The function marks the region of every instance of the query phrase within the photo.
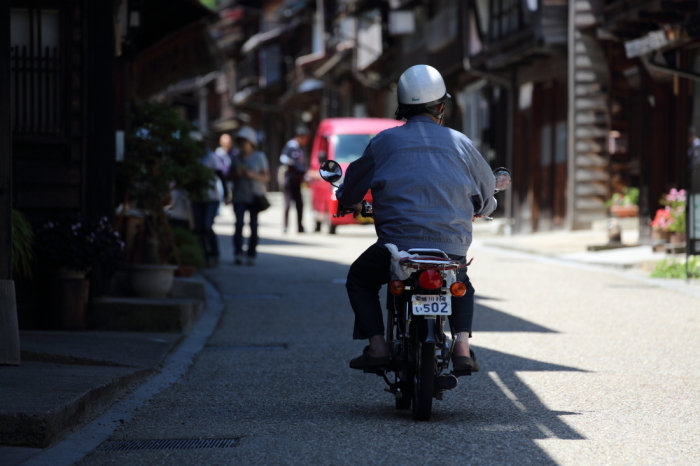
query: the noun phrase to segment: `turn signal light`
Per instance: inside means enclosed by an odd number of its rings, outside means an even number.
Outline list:
[[[442,275],[438,271],[434,270],[425,270],[419,275],[418,279],[418,283],[420,287],[424,289],[429,290],[437,289],[442,287],[443,281]]]
[[[461,297],[465,295],[467,291],[467,287],[464,283],[460,282],[454,282],[450,287],[450,291],[452,295],[453,296],[457,297]]]
[[[404,292],[405,288],[403,281],[399,280],[394,280],[389,283],[389,290],[391,294],[398,295],[402,294]]]

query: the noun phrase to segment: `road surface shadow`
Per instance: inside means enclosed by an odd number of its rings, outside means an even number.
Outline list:
[[[476,295],[475,300],[476,301],[472,327],[475,332],[526,332],[549,333],[560,333],[542,326],[484,305],[483,302],[491,300],[500,301],[497,299]]]

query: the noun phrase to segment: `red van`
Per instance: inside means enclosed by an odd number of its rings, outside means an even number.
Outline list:
[[[330,118],[322,121],[318,126],[312,147],[310,158],[310,173],[313,178],[310,184],[313,206],[316,222],[316,231],[321,231],[322,224],[328,224],[329,234],[335,234],[338,225],[364,223],[372,223],[372,219],[366,219],[362,217],[354,218],[351,214],[340,218],[332,218],[337,211],[338,202],[335,196],[335,188],[317,176],[320,165],[325,160],[334,160],[339,163],[345,173],[348,165],[362,155],[371,138],[383,130],[397,126],[402,125],[403,121],[375,118]],[[371,202],[370,192],[364,198]]]

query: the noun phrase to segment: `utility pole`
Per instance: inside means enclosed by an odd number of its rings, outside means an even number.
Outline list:
[[[0,365],[19,365],[20,359],[19,336],[14,282],[12,278],[12,259],[11,255],[12,243],[12,169],[10,103],[10,9],[7,4],[0,8]]]

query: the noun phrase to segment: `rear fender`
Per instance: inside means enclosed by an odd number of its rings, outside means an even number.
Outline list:
[[[436,327],[436,318],[429,318],[423,317],[418,320],[417,324],[417,328],[418,336],[419,341],[427,343],[437,343],[435,331]]]

